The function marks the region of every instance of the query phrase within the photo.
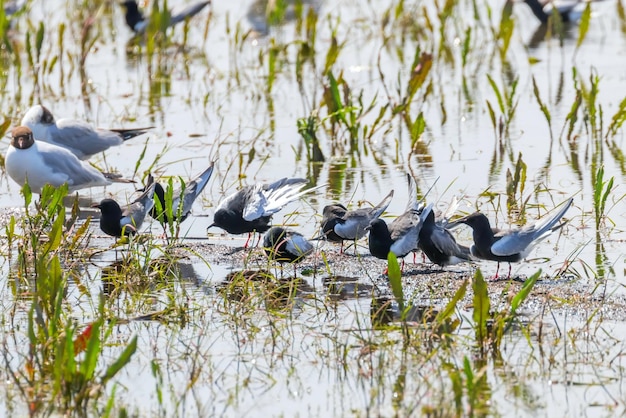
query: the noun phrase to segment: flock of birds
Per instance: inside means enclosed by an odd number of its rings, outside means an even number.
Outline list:
[[[338,203],[326,206],[323,210],[320,235],[312,240],[319,239],[342,243],[346,241],[357,241],[369,233],[369,251],[376,258],[386,259],[390,251],[400,258],[419,250],[433,263],[442,266],[478,259],[512,263],[524,259],[536,244],[564,225],[559,222],[572,204],[571,198],[552,216],[520,229],[504,231],[492,228],[486,215],[476,212],[450,223],[447,214],[437,220],[432,205],[424,205],[417,199],[415,186],[409,177],[409,201],[405,212],[388,225],[381,217],[393,198],[393,190],[376,207],[351,210]],[[11,142],[4,159],[8,176],[22,187],[27,181],[33,193],[40,193],[46,183],[57,187],[67,183],[70,192],[89,187],[106,186],[114,182],[133,182],[116,174],[101,172],[85,161],[93,156],[134,137],[145,134],[151,128],[131,129],[95,129],[84,121],[65,119],[56,120],[51,111],[42,105],[35,105],[27,111],[18,127],[12,129]],[[281,262],[298,262],[314,250],[313,244],[298,232],[280,227],[271,227],[271,217],[289,203],[322,186],[304,189],[308,180],[296,178],[284,178],[270,184],[258,184],[247,186],[227,197],[217,206],[211,227],[219,227],[232,234],[265,233],[263,245],[269,258]],[[213,161],[208,168],[173,193],[171,212],[166,209],[165,189],[150,176],[141,196],[122,208],[114,199],[105,199],[93,206],[101,210],[100,227],[106,234],[116,237],[137,233],[148,214],[163,225],[169,221],[167,213],[173,214],[175,222],[183,222],[189,215],[194,202],[209,182],[214,166]],[[582,0],[556,1],[523,0],[541,21],[546,22],[555,12],[565,21],[573,20],[570,14],[587,2]],[[144,34],[149,22],[134,0],[128,0],[121,3],[125,10],[125,22],[137,34]],[[210,1],[200,1],[178,11],[169,11],[169,26],[189,19],[209,5]],[[473,229],[473,245],[468,247],[457,243],[450,229],[464,223]]]
[[[449,223],[449,213],[439,219],[435,217],[432,204],[424,205],[417,197],[417,190],[411,177],[407,175],[409,187],[409,199],[405,212],[388,225],[381,217],[393,198],[393,189],[376,207],[351,210],[339,203],[324,206],[320,234],[311,240],[321,239],[341,243],[345,241],[357,241],[369,233],[369,249],[372,256],[386,260],[390,252],[401,258],[420,250],[432,263],[444,266],[477,259],[511,263],[521,261],[537,243],[559,229],[565,223],[559,223],[573,202],[571,197],[557,213],[538,222],[520,229],[503,231],[492,228],[488,219],[484,214],[477,212]],[[33,193],[40,193],[46,183],[56,187],[67,184],[71,192],[85,188],[110,185],[112,181],[132,183],[118,175],[101,172],[85,161],[90,157],[136,136],[146,133],[150,128],[134,129],[96,129],[84,121],[65,119],[56,120],[51,111],[42,105],[35,105],[27,111],[19,126],[12,130],[10,143],[5,156],[5,166],[8,176],[21,186],[28,183]],[[314,250],[314,245],[298,232],[280,227],[271,227],[272,216],[288,204],[325,185],[304,189],[309,181],[299,178],[284,178],[269,184],[256,184],[247,186],[225,198],[216,208],[211,227],[219,227],[231,234],[265,233],[263,246],[269,258],[282,263],[300,261]],[[214,161],[208,168],[171,194],[171,208],[167,207],[166,190],[150,175],[140,197],[122,208],[114,199],[105,199],[93,206],[100,210],[100,228],[106,234],[117,237],[136,234],[148,214],[163,225],[169,221],[182,222],[189,216],[194,202],[209,182],[214,169]],[[474,243],[469,247],[458,244],[450,230],[461,223],[472,227]],[[176,219],[168,219],[168,213]]]

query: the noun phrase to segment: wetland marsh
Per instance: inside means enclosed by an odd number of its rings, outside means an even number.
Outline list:
[[[190,21],[162,32],[156,25],[139,39],[125,26],[123,8],[115,1],[31,0],[16,16],[2,16],[1,126],[3,137],[32,104],[45,104],[58,117],[85,119],[100,127],[154,127],[147,136],[135,138],[90,160],[96,166],[134,179],[138,188],[150,172],[164,181],[187,180],[216,160],[214,175],[185,223],[166,226],[167,240],[158,222],[147,222],[140,236],[123,245],[102,234],[89,204],[111,196],[124,203],[136,196],[132,184],[82,190],[79,206],[57,189],[31,196],[2,172],[0,335],[3,364],[0,415],[7,416],[614,416],[626,412],[625,366],[626,338],[625,194],[624,121],[626,117],[626,18],[622,0],[595,2],[578,24],[541,26],[524,3],[495,0],[214,2]],[[396,192],[384,218],[390,220],[406,209],[406,173],[416,178],[419,192],[441,212],[455,196],[461,199],[458,216],[480,210],[502,229],[534,222],[571,197],[575,199],[561,231],[539,245],[527,260],[513,265],[512,280],[490,282],[496,263],[461,264],[443,269],[408,256],[402,273],[390,262],[389,278],[381,273],[389,263],[370,256],[364,239],[341,255],[338,245],[320,242],[313,254],[295,267],[270,264],[259,249],[242,250],[246,236],[233,236],[208,228],[218,202],[242,186],[287,177],[305,177],[313,187],[327,184],[274,216],[274,225],[288,225],[310,238],[318,232],[323,207],[332,202],[349,203],[352,209],[378,203],[392,188]],[[192,2],[154,0],[148,6],[156,19],[165,7]],[[471,243],[469,228],[454,229],[458,242]],[[9,144],[6,137],[0,144],[2,156]]]

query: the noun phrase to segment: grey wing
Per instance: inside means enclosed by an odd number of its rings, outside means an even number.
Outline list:
[[[491,252],[497,256],[508,256],[524,252],[531,244],[534,240],[534,231],[526,231],[516,230],[511,232],[502,231],[494,236],[500,237],[491,247]]]
[[[491,248],[493,254],[503,256],[522,253],[530,248],[535,244],[549,235],[555,226],[565,214],[573,202],[573,198],[570,198],[556,214],[550,217],[546,217],[532,225],[526,226],[520,230],[508,232],[502,231],[495,235],[503,237],[493,244]]]
[[[432,230],[434,231],[430,237],[432,242],[439,251],[444,254],[451,255],[457,255],[463,253],[460,249],[454,237],[448,230],[443,227],[438,226]]]
[[[415,211],[410,211],[406,212],[392,222],[389,228],[391,234],[391,238],[394,242],[391,247],[391,250],[398,255],[406,254],[413,250],[417,249],[420,229],[422,225],[419,214]]]
[[[78,157],[84,160],[92,155],[105,151],[112,146],[119,145],[123,142],[122,136],[116,132],[105,130],[97,130],[87,123],[82,121],[62,119],[57,122],[57,129],[52,129],[50,134],[54,142],[59,145],[78,151],[84,155]]]
[[[297,254],[300,256],[305,256],[313,251],[314,246],[299,233],[291,232],[293,233],[288,234],[289,236],[286,247],[289,252],[293,254]]]
[[[119,223],[123,226],[129,224],[136,228],[138,230],[141,226],[148,212],[153,208],[154,204],[153,196],[154,194],[155,183],[152,183],[144,193],[140,196],[137,199],[127,206],[123,212],[123,217]]]
[[[72,153],[64,149],[56,147],[52,149],[40,146],[41,155],[45,164],[56,174],[61,174],[66,176],[66,181],[69,186],[94,185],[107,185],[111,183],[96,169],[81,161]]]
[[[200,195],[210,179],[214,168],[214,162],[212,162],[209,168],[194,179],[186,184],[182,198],[183,204],[182,212],[183,216],[187,215],[191,211],[193,204],[199,195]],[[175,205],[175,210],[178,211],[178,205],[180,201],[180,198],[176,198],[174,203]],[[176,196],[180,196],[180,192],[178,192]]]
[[[335,225],[334,230],[337,235],[345,239],[361,239],[366,233],[365,229],[373,219],[369,214],[369,209],[360,209],[358,210],[346,213],[345,217],[343,218],[344,222],[339,222]]]
[[[186,18],[194,16],[210,3],[210,1],[202,1],[188,6],[182,9],[178,10],[172,9],[170,19],[170,25],[174,25],[180,22],[185,20]]]

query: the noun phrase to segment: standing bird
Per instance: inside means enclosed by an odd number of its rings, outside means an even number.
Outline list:
[[[266,232],[263,242],[264,251],[268,259],[276,261],[280,263],[297,263],[301,261],[314,250],[314,246],[298,232],[280,227],[273,227]]]
[[[372,221],[380,217],[389,205],[395,191],[391,190],[387,196],[376,206],[372,208],[364,208],[348,211],[346,207],[341,204],[328,205],[324,207],[321,228],[323,237],[330,241],[341,243],[341,252],[343,252],[343,240],[355,241],[360,239],[367,233],[366,229]]]
[[[386,260],[390,251],[399,258],[403,258],[410,253],[418,250],[419,235],[424,221],[428,215],[432,212],[432,203],[421,211],[416,208],[417,200],[414,205],[397,218],[388,226],[383,219],[375,218],[366,228],[369,232],[369,248],[371,255],[377,258]]]
[[[454,237],[446,227],[442,221],[436,221],[434,211],[430,211],[424,219],[419,235],[419,248],[433,264],[437,264],[442,267],[455,264],[466,261],[471,261],[471,257],[469,248],[458,244]]]
[[[145,133],[152,127],[135,129],[96,129],[84,121],[61,118],[57,122],[50,110],[43,105],[35,105],[29,109],[22,119],[21,124],[30,128],[36,140],[45,142],[66,148],[81,160],[86,160],[94,155],[104,151],[111,147],[121,145],[124,141]]]
[[[120,4],[125,8],[125,20],[130,29],[137,34],[144,33],[149,23],[149,19],[145,18],[141,10],[139,10],[136,0],[126,0]],[[192,17],[201,11],[205,7],[210,4],[210,1],[199,1],[180,10],[173,10],[169,11],[169,19],[168,26],[173,26]]]
[[[319,188],[319,186],[300,191],[308,182],[308,180],[299,178],[284,178],[270,184],[258,184],[247,186],[227,197],[218,206],[214,215],[214,221],[207,229],[216,226],[221,228],[232,234],[239,234],[256,232],[263,233],[270,228],[272,215],[280,210],[289,203],[298,199],[303,195]],[[250,236],[244,246],[247,247]]]
[[[538,243],[563,226],[565,222],[558,224],[574,201],[571,197],[565,204],[562,209],[553,216],[539,221],[531,225],[527,225],[520,229],[504,231],[496,228],[492,228],[488,219],[484,214],[477,212],[461,218],[449,225],[453,226],[460,223],[464,223],[472,228],[474,244],[470,248],[470,254],[477,258],[498,262],[498,271],[500,262],[509,262],[509,278],[511,271],[511,263],[523,260]],[[499,277],[497,270],[495,278]]]
[[[65,148],[35,140],[32,132],[28,127],[20,126],[13,129],[11,141],[5,156],[5,168],[9,176],[22,187],[27,180],[33,193],[40,193],[45,183],[57,187],[67,182],[70,193],[79,189],[98,186],[106,186],[114,182],[131,183],[131,180],[120,179],[118,175],[101,172],[85,162],[81,161],[73,154]]]
[[[185,184],[183,189],[174,190],[172,194],[172,213],[178,223],[182,222],[189,216],[194,202],[201,193],[208,183],[213,172],[215,162],[211,162],[209,167],[203,172]],[[155,182],[155,198],[159,203],[159,205],[154,205],[150,212],[151,217],[157,220],[163,225],[169,222],[166,211],[166,202],[165,191],[161,184]]]
[[[136,234],[141,227],[146,216],[154,205],[153,196],[155,189],[155,184],[151,183],[146,189],[137,199],[122,209],[116,201],[112,199],[104,199],[98,204],[91,205],[92,207],[100,209],[101,213],[100,218],[100,229],[105,233],[111,236],[116,237],[128,236]]]

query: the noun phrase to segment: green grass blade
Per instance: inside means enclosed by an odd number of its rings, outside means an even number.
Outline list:
[[[112,364],[108,367],[105,373],[102,378],[102,383],[105,384],[121,370],[130,360],[132,356],[135,352],[137,347],[137,336],[134,336],[132,340],[124,350],[118,359]]]
[[[399,265],[396,256],[391,252],[389,252],[388,257],[388,276],[394,296],[399,306],[401,312],[405,311],[404,310],[404,300],[402,283],[401,278],[401,273]]]

